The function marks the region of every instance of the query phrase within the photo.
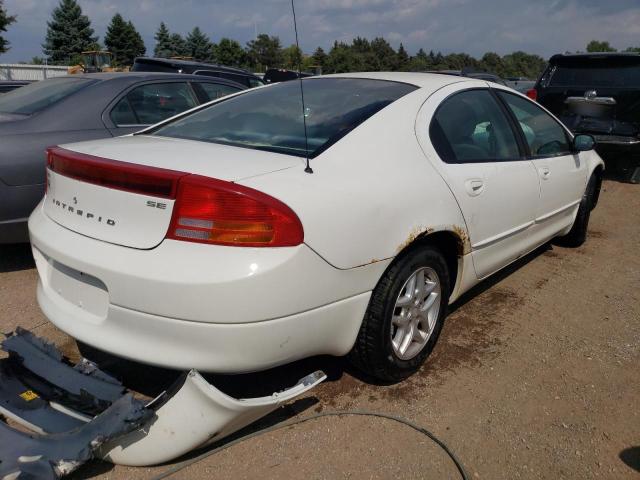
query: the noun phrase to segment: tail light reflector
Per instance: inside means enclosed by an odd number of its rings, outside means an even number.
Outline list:
[[[526,95],[526,96],[535,101],[537,101],[537,90],[534,88],[527,90]]]
[[[224,245],[254,247],[279,247],[300,245],[303,241],[303,227],[298,217],[287,205],[272,197],[251,188],[220,180],[196,175],[189,175],[179,180],[176,202],[173,209],[173,215],[167,238],[178,240]]]

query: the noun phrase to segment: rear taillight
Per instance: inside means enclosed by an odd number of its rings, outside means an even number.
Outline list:
[[[177,171],[111,160],[54,147],[47,149],[47,169],[61,175],[101,186],[149,196],[175,199],[170,226],[166,238],[177,240],[221,245],[255,247],[272,247],[295,246],[302,243],[304,236],[302,224],[297,216],[287,205],[268,195],[248,187],[225,181]]]
[[[179,180],[176,202],[173,209],[173,215],[167,238],[178,240],[222,245],[256,247],[275,247],[294,246],[302,243],[304,237],[302,224],[296,214],[286,205],[275,198],[253,189],[229,182],[196,175],[189,175]]]
[[[182,172],[159,168],[140,165],[92,156],[56,147],[47,149],[47,166],[50,170],[62,175],[84,182],[134,193],[143,194],[170,199],[175,198],[178,179],[188,174]]]
[[[526,96],[535,101],[537,101],[537,91],[535,88],[531,88],[533,89],[529,89],[526,93]]]

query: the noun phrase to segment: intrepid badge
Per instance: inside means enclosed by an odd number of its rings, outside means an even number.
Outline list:
[[[113,219],[104,217],[100,215],[78,208],[54,198],[52,198],[52,201],[55,206],[60,208],[70,213],[75,214],[88,220],[91,220],[111,226],[115,226],[117,222]],[[77,205],[78,202],[77,197],[73,197],[73,204]]]

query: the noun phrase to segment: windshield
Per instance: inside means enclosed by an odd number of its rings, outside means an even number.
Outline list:
[[[92,80],[66,77],[60,77],[33,83],[10,92],[0,97],[0,113],[30,115],[46,108],[52,104],[74,93],[89,84],[94,82]]]
[[[556,66],[549,81],[549,85],[554,86],[607,87],[636,87],[640,84],[640,63],[637,59],[631,58],[615,59],[597,58],[588,60],[566,62]]]
[[[247,92],[212,105],[160,127],[154,131],[155,135],[212,142],[302,156],[306,155],[306,147],[301,104],[300,85],[299,81],[291,81]],[[390,81],[350,78],[315,78],[304,80],[305,117],[308,135],[308,153],[310,157],[316,156],[367,119],[394,101],[418,88],[412,85]]]

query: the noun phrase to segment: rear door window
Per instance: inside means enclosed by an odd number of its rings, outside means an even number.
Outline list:
[[[59,101],[75,93],[81,89],[93,83],[95,80],[67,77],[60,77],[32,83],[8,93],[0,98],[0,113],[30,115],[42,110]]]
[[[442,160],[447,163],[491,162],[496,161],[519,160],[521,156],[516,135],[497,101],[488,90],[479,89],[460,92],[450,97],[443,102],[435,113],[430,126],[430,136],[435,149]]]
[[[122,98],[110,112],[111,119],[117,126],[134,125],[148,125],[157,123],[198,105],[197,101],[189,85],[185,82],[173,82],[171,83],[153,83],[140,86],[133,89]]]
[[[557,121],[541,108],[532,102],[510,93],[501,91],[497,94],[503,99],[517,120],[529,147],[531,155],[536,158],[564,155],[570,154],[572,150],[568,135],[563,127]]]
[[[197,83],[202,89],[206,96],[206,101],[212,101],[230,94],[235,93],[241,90],[240,88],[229,86],[229,85],[213,83],[204,83]]]

